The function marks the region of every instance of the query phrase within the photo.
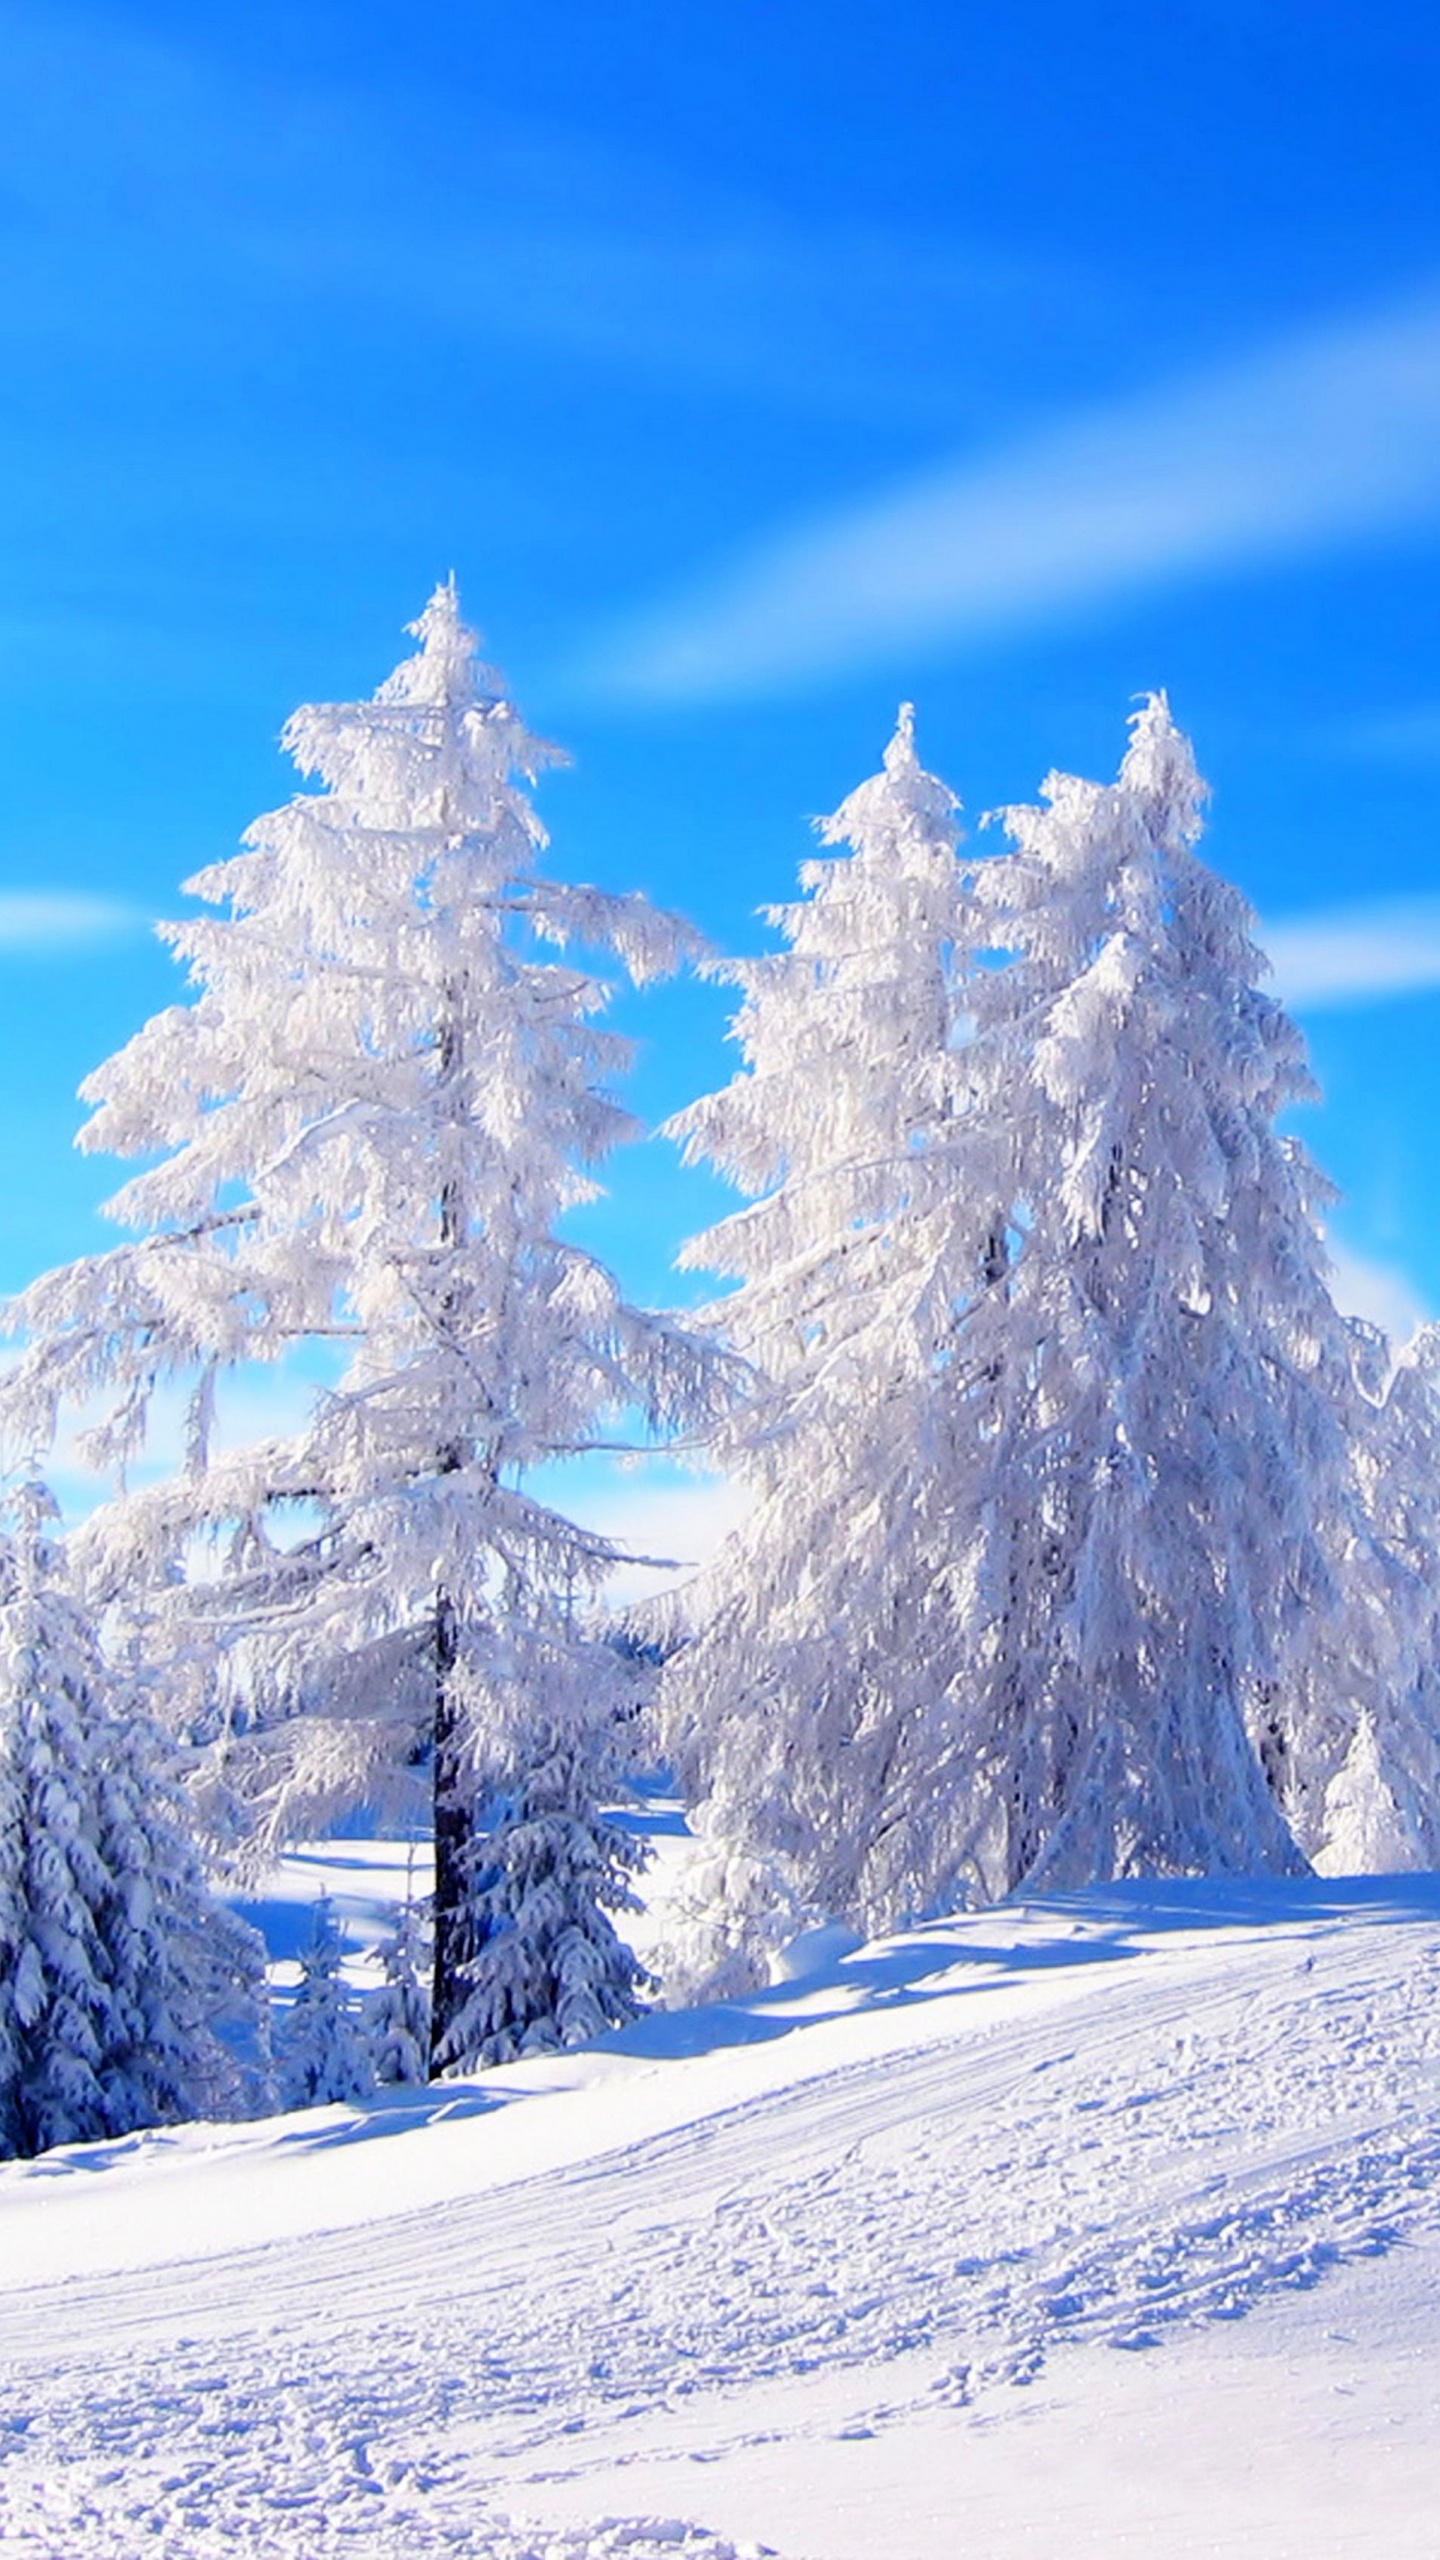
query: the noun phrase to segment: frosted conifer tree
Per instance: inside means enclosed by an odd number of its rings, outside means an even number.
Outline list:
[[[440,587],[414,628],[420,645],[370,701],[301,709],[284,732],[289,752],[320,784],[251,828],[245,851],[189,884],[221,914],[165,929],[199,989],[195,1003],[160,1014],[88,1084],[87,1147],[162,1156],[110,1205],[144,1240],[35,1283],[14,1309],[31,1345],[3,1391],[12,1431],[31,1446],[65,1396],[110,1398],[93,1447],[114,1460],[141,1442],[156,1385],[177,1377],[194,1385],[184,1476],[111,1509],[88,1539],[92,1574],[107,1599],[140,1586],[160,1609],[175,1680],[219,1654],[230,1717],[223,1781],[274,1841],[431,1770],[436,1857],[433,2055],[464,2063],[453,2022],[483,1956],[469,1906],[474,1832],[559,1747],[573,1772],[565,1819],[598,1824],[594,1878],[602,1890],[611,1867],[583,1771],[607,1762],[609,1722],[629,1701],[625,1666],[587,1627],[585,1605],[614,1552],[524,1488],[536,1464],[587,1447],[604,1418],[636,1409],[654,1429],[705,1411],[718,1393],[718,1365],[663,1321],[628,1308],[607,1270],[558,1229],[565,1212],[594,1194],[590,1168],[635,1127],[609,1091],[626,1045],[595,1022],[608,990],[563,953],[571,942],[614,953],[637,982],[677,964],[693,937],[643,899],[566,886],[540,873],[545,838],[524,787],[551,758],[475,654],[452,585]],[[298,1342],[337,1344],[349,1366],[294,1440],[218,1457],[209,1444],[215,1375],[244,1360],[278,1361]],[[217,1578],[198,1587],[187,1564],[199,1531],[217,1541]],[[608,1981],[610,1922],[580,1905]],[[552,1980],[547,1959],[533,1980],[538,2027]]]
[[[166,1746],[132,1695],[114,1695],[85,1612],[65,1587],[63,1555],[48,1529],[54,1506],[33,1484],[16,1501],[15,1533],[0,1552],[0,2156],[22,2155],[193,2116],[240,2113],[266,2100],[263,1949],[257,1934],[211,1897],[186,1829],[184,1805]]]
[[[300,1953],[301,1979],[277,2042],[282,2099],[287,2109],[357,2102],[372,2093],[376,2076],[372,2052],[342,1973],[343,1945],[329,1897],[321,1896],[314,1906],[310,1935]]]
[[[668,1715],[702,1798],[700,1826],[748,1879],[752,1967],[765,1935],[754,1861],[768,1854],[793,1911],[882,1926],[966,1888],[980,1897],[1144,1871],[1285,1870],[1301,1865],[1257,1749],[1316,1615],[1336,1608],[1336,1559],[1365,1529],[1350,1445],[1363,1426],[1355,1337],[1329,1300],[1316,1215],[1326,1188],[1274,1119],[1310,1086],[1298,1033],[1265,993],[1244,903],[1195,854],[1203,795],[1187,745],[1158,696],[1142,709],[1116,786],[1051,778],[1044,808],[1009,812],[1014,850],[976,865],[968,913],[949,882],[910,935],[889,929],[911,845],[928,874],[942,821],[897,740],[887,774],[833,823],[857,845],[840,889],[812,871],[813,905],[786,918],[795,953],[747,974],[746,1073],[682,1120],[682,1133],[759,1198],[690,1251],[742,1281],[720,1313],[772,1379],[771,1399],[736,1451],[758,1500],[696,1597],[696,1632],[667,1670]],[[941,1002],[948,968],[970,1026],[958,1044]]]
[[[1383,1617],[1390,1643],[1380,1654],[1379,1676],[1361,1696],[1369,1702],[1379,1760],[1416,1853],[1411,1863],[1427,1868],[1440,1867],[1440,1584],[1435,1567],[1440,1551],[1440,1326],[1426,1324],[1394,1360],[1376,1432],[1370,1509],[1375,1537],[1387,1565],[1385,1588],[1371,1617]]]
[[[1282,1818],[1286,1772],[1265,1765],[1267,1743],[1284,1746],[1284,1701],[1316,1619],[1339,1606],[1335,1567],[1364,1530],[1351,1447],[1364,1422],[1357,1338],[1330,1300],[1317,1214],[1332,1195],[1297,1143],[1276,1133],[1277,1115],[1313,1090],[1299,1033],[1258,982],[1264,970],[1244,901],[1197,856],[1204,788],[1162,696],[1139,711],[1117,785],[1051,778],[1044,807],[1007,813],[1016,850],[985,866],[976,884],[1010,963],[975,982],[978,1048],[995,1073],[1019,1073],[1015,1219],[1022,1239],[1001,1292],[966,1320],[972,1350],[1003,1368],[998,1422],[956,1526],[979,1600],[957,1734],[973,1775],[961,1791],[967,1868],[984,1893],[1133,1872],[1282,1870],[1302,1863]]]
[[[1319,1872],[1328,1876],[1393,1873],[1427,1865],[1417,1829],[1389,1782],[1381,1760],[1374,1722],[1368,1711],[1362,1711],[1347,1757],[1326,1791],[1324,1843],[1315,1863]]]
[[[603,1915],[638,1908],[629,1880],[643,1863],[644,1851],[617,1823],[595,1815],[596,1772],[583,1743],[559,1725],[539,1736],[525,1771],[507,1783],[497,1770],[493,1823],[473,1843],[470,1899],[475,1950],[464,1967],[465,1996],[442,2057],[489,2065],[586,2041],[637,2016],[646,1973]]]
[[[771,912],[789,947],[734,969],[745,996],[733,1030],[746,1062],[730,1085],[679,1115],[671,1131],[750,1194],[752,1203],[688,1246],[682,1259],[740,1283],[709,1315],[769,1383],[720,1445],[754,1497],[746,1521],[686,1604],[688,1635],[662,1680],[662,1718],[697,1805],[712,1905],[671,1953],[677,1977],[734,1989],[753,1976],[764,1948],[808,1915],[882,1913],[926,1898],[931,1859],[919,1836],[931,1818],[897,1778],[911,1730],[954,1675],[957,1616],[947,1591],[955,1450],[947,1409],[958,1312],[990,1284],[1006,1253],[1004,1164],[984,1168],[988,1141],[969,1118],[971,1067],[958,1037],[974,917],[957,856],[956,800],[919,763],[907,706],[883,765],[819,830],[827,851],[804,866],[801,900]],[[963,1128],[967,1155],[958,1174],[953,1150]]]
[[[1440,1865],[1440,1597],[1434,1568],[1440,1540],[1440,1328],[1425,1327],[1393,1362],[1383,1337],[1356,1325],[1369,1344],[1368,1401],[1352,1440],[1367,1535],[1351,1538],[1344,1552],[1340,1603],[1315,1626],[1298,1671],[1271,1712],[1283,1733],[1287,1812],[1302,1844],[1326,1874],[1398,1871]]]

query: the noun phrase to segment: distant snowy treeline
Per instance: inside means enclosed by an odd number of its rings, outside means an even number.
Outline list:
[[[1270,995],[1245,904],[1196,855],[1204,788],[1162,696],[1144,704],[1113,786],[1052,775],[1040,805],[1001,812],[1009,846],[962,851],[954,795],[919,765],[908,708],[877,774],[826,823],[772,955],[730,964],[644,900],[555,883],[526,787],[549,760],[475,650],[449,584],[414,626],[420,646],[369,702],[302,709],[285,734],[300,770],[320,778],[188,886],[216,912],[164,930],[195,986],[89,1080],[83,1145],[146,1160],[110,1206],[133,1240],[37,1280],[9,1310],[21,1352],[0,1383],[0,1414],[18,1486],[0,1569],[0,2150],[18,2151],[272,2094],[257,1950],[207,1885],[364,1806],[434,1826],[435,1894],[397,1933],[369,2047],[358,2046],[321,1913],[280,2074],[290,2100],[491,2062],[623,2024],[651,1987],[623,1938],[638,1850],[605,1810],[645,1759],[678,1767],[698,1835],[665,1969],[674,1996],[751,1984],[796,1930],[830,1919],[873,1930],[954,1902],[1118,1875],[1440,1864],[1439,1339],[1400,1352],[1334,1307],[1318,1217],[1330,1194],[1278,1115],[1311,1090],[1299,1034]],[[608,986],[577,953],[608,955],[635,981],[696,964],[738,984],[740,1071],[669,1125],[745,1199],[683,1256],[735,1284],[693,1320],[635,1308],[564,1226],[609,1149],[638,1130],[613,1094],[626,1046],[599,1024]],[[742,1525],[695,1581],[622,1628],[603,1606],[617,1548],[540,1496],[544,1464],[626,1436],[718,1459],[752,1494]],[[226,1451],[213,1438],[217,1381],[320,1346],[334,1366],[296,1434]],[[115,1495],[63,1543],[49,1529],[42,1470],[65,1416],[78,1414]],[[125,1489],[177,1384],[189,1411],[180,1470]]]

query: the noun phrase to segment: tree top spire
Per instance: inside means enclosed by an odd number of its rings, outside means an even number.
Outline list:
[[[833,815],[817,822],[817,830],[824,844],[849,843],[858,851],[884,852],[890,860],[898,843],[940,836],[955,842],[960,801],[950,788],[921,765],[915,744],[913,703],[900,704],[895,730],[883,754],[883,769],[852,792]]]
[[[503,698],[508,690],[496,670],[477,661],[480,633],[462,619],[457,579],[453,570],[436,586],[419,616],[404,627],[421,644],[418,653],[402,661],[378,691],[376,699],[425,703],[481,698]]]
[[[1170,811],[1179,819],[1182,838],[1192,841],[1200,832],[1200,811],[1209,790],[1199,774],[1190,741],[1174,720],[1166,692],[1158,689],[1145,695],[1129,719],[1130,739],[1120,770],[1119,784],[1153,805],[1157,812]]]
[[[914,734],[915,728],[915,711],[913,703],[906,701],[899,706],[895,731],[884,755],[884,763],[887,771],[894,773],[899,769],[911,767],[916,761]]]

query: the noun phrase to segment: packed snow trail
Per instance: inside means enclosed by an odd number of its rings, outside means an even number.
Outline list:
[[[703,2460],[812,2426],[796,2379],[844,2384],[845,2434],[879,2434],[938,2409],[959,2430],[1079,2344],[1138,2348],[1315,2286],[1332,2270],[1440,2236],[1440,1884],[1109,1891],[919,1931],[732,2009],[650,2022],[551,2074],[555,2085],[461,2120],[370,2138],[388,2119],[333,2111],[218,2135],[212,2151],[99,2145],[0,2179],[0,2247],[15,2238],[32,2276],[0,2309],[0,2546],[32,2560],[131,2560],[134,2554],[429,2554],[724,2552],[697,2469],[683,2520],[524,2529],[558,2480],[594,2520],[625,2513],[624,2471],[682,2433]],[[286,2143],[307,2136],[316,2223],[345,2143],[370,2175],[367,2219],[336,2189],[347,2227],[206,2251],[196,2199],[253,2197],[258,2225]],[[138,2263],[96,2276],[78,2271],[65,2207],[106,2196]],[[453,2193],[399,2212],[418,2159],[449,2130]],[[47,2213],[66,2282],[33,2282],[43,2265]]]

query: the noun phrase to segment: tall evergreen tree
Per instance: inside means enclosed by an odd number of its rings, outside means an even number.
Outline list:
[[[322,785],[255,823],[243,852],[188,884],[223,914],[166,929],[199,989],[197,1002],[159,1015],[89,1083],[88,1147],[162,1156],[110,1204],[145,1240],[36,1283],[15,1309],[33,1346],[5,1387],[13,1425],[33,1439],[64,1394],[110,1393],[99,1452],[122,1457],[142,1434],[157,1382],[195,1380],[184,1478],[112,1509],[89,1543],[105,1591],[142,1584],[165,1611],[179,1679],[197,1621],[251,1732],[228,1740],[224,1776],[274,1840],[374,1794],[419,1760],[431,1768],[435,1846],[433,2062],[472,2060],[453,2030],[486,1960],[473,1897],[475,1835],[534,1767],[567,1754],[572,1820],[599,1824],[593,1796],[630,1683],[618,1656],[587,1631],[583,1604],[614,1552],[526,1488],[536,1464],[588,1446],[603,1418],[636,1407],[654,1429],[707,1409],[717,1365],[664,1321],[629,1308],[607,1270],[560,1231],[564,1213],[594,1194],[589,1169],[635,1127],[609,1091],[626,1045],[595,1023],[608,989],[564,949],[610,950],[638,982],[677,964],[694,938],[643,900],[555,883],[538,870],[545,839],[524,786],[551,760],[475,653],[451,584],[438,589],[414,629],[420,645],[370,701],[301,709],[284,732],[289,752]],[[299,1341],[340,1344],[349,1365],[292,1441],[220,1457],[210,1447],[211,1381],[228,1365],[281,1359]],[[219,1581],[198,1589],[186,1563],[201,1528],[223,1541]],[[597,1903],[575,1920],[608,1949],[610,1924]],[[545,2013],[548,1961],[516,1997]],[[612,1871],[602,1846],[591,1873],[602,1894]]]
[[[955,1676],[957,1617],[953,1601],[954,1397],[960,1312],[978,1298],[1006,1253],[1005,1165],[979,1178],[987,1145],[972,1112],[973,1063],[963,1045],[966,962],[977,924],[957,854],[957,802],[919,763],[907,705],[879,773],[820,827],[825,851],[803,867],[801,899],[770,911],[788,947],[733,969],[744,996],[733,1030],[745,1062],[733,1081],[671,1123],[689,1158],[706,1157],[751,1197],[748,1205],[687,1246],[682,1259],[739,1283],[708,1317],[757,1369],[764,1384],[735,1415],[717,1451],[743,1477],[752,1500],[744,1524],[683,1604],[684,1635],[662,1679],[662,1718],[708,1842],[706,1872],[672,1964],[683,1978],[737,1986],[753,1973],[764,1944],[810,1912],[877,1918],[924,1900],[937,1859],[945,1864],[948,1809],[911,1785],[911,1738]]]
[[[1440,1537],[1440,1328],[1427,1325],[1393,1361],[1383,1335],[1356,1324],[1364,1397],[1350,1434],[1364,1533],[1355,1534],[1352,1509],[1331,1541],[1336,1557],[1337,1603],[1311,1625],[1296,1670],[1266,1707],[1267,1743],[1275,1751],[1286,1816],[1303,1848],[1327,1874],[1433,1868],[1440,1863],[1440,1596],[1435,1567]]]
[[[692,1634],[666,1671],[667,1716],[702,1802],[701,1823],[752,1905],[718,1933],[755,1964],[765,1901],[881,1926],[965,1889],[981,1897],[1143,1871],[1282,1870],[1301,1866],[1260,1746],[1282,1750],[1310,1628],[1339,1609],[1338,1563],[1369,1535],[1353,1451],[1367,1429],[1357,1338],[1329,1300],[1316,1213],[1329,1194],[1276,1116],[1310,1088],[1299,1035],[1266,993],[1244,903],[1196,855],[1203,795],[1188,747],[1158,696],[1143,707],[1114,787],[1052,777],[1043,807],[1007,813],[1014,849],[974,865],[968,903],[951,866],[944,795],[919,776],[903,729],[886,768],[829,826],[856,848],[844,863],[809,870],[810,903],[782,916],[793,950],[746,971],[745,1072],[677,1124],[686,1139],[759,1197],[690,1250],[742,1283],[717,1313],[770,1375],[770,1391],[730,1444],[756,1495],[750,1516],[695,1595]]]
[[[1198,857],[1204,788],[1162,696],[1139,710],[1116,786],[1052,778],[1043,808],[1008,812],[1015,851],[987,866],[977,885],[1010,963],[976,983],[977,1042],[993,1073],[1019,1072],[1015,1212],[1021,1241],[1003,1288],[969,1323],[974,1344],[1002,1366],[1003,1398],[984,1477],[962,1515],[964,1551],[983,1595],[962,1744],[976,1771],[968,1796],[966,1858],[982,1891],[1137,1872],[1282,1870],[1303,1863],[1282,1817],[1284,1782],[1265,1759],[1314,1625],[1341,1604],[1335,1567],[1364,1527],[1352,1451],[1365,1420],[1358,1340],[1329,1297],[1318,1214],[1333,1196],[1296,1141],[1277,1134],[1277,1116],[1313,1091],[1299,1032],[1259,983],[1265,971],[1245,902]]]
[[[0,2156],[22,2155],[186,2117],[244,2112],[265,2099],[264,1960],[260,1939],[207,1890],[170,1752],[133,1695],[113,1695],[85,1610],[66,1588],[63,1555],[49,1531],[54,1506],[33,1484],[17,1497],[15,1529],[0,1555]]]

